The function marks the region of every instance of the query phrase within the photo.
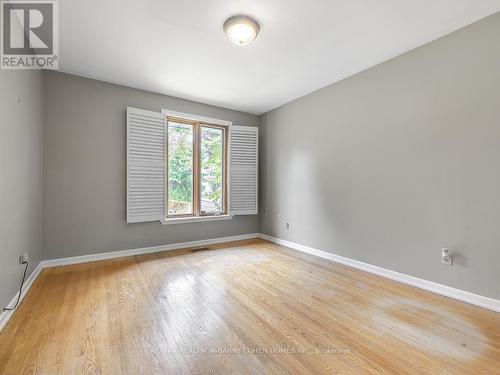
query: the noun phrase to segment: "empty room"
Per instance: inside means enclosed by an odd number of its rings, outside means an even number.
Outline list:
[[[500,0],[293,0],[120,1],[112,0],[0,0],[0,375],[108,374],[500,374]]]

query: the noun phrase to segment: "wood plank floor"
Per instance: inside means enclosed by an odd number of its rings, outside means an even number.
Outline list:
[[[0,334],[0,374],[286,374],[331,373],[354,374],[500,374],[500,314],[469,305],[260,240],[252,240],[210,247],[208,251],[180,250],[48,269],[44,270],[11,320]]]

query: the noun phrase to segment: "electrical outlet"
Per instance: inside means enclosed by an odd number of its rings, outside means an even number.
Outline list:
[[[23,254],[19,256],[19,260],[21,264],[25,264],[29,262],[29,255],[26,253]]]
[[[285,229],[289,230],[290,228],[290,223],[286,222],[288,223],[285,223]]]
[[[447,248],[442,248],[441,251],[441,263],[447,265],[453,265],[453,252],[452,252]]]

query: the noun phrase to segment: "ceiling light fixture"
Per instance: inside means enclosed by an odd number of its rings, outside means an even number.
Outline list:
[[[248,44],[254,40],[257,36],[260,30],[260,26],[258,22],[254,19],[244,15],[236,15],[227,19],[224,23],[223,27],[224,31],[231,42],[239,46],[243,46]]]

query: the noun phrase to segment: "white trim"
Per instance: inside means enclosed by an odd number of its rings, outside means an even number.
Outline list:
[[[192,216],[188,217],[170,218],[162,219],[161,222],[162,225],[181,224],[188,223],[192,223],[212,221],[217,221],[230,220],[234,217],[231,215],[213,215],[211,216]]]
[[[247,234],[234,236],[217,238],[179,243],[132,249],[94,254],[55,259],[41,261],[44,268],[83,263],[116,258],[153,253],[202,246],[222,243],[249,239],[258,238],[259,234],[257,233]]]
[[[240,210],[242,211],[237,211],[237,213],[233,214],[233,216],[237,216],[254,215],[259,215],[257,214],[259,213],[254,210],[244,210],[246,211]]]
[[[313,248],[260,233],[252,233],[242,235],[194,241],[149,247],[103,253],[41,261],[27,279],[23,288],[20,301],[21,302],[39,275],[43,268],[75,264],[145,254],[189,248],[249,239],[259,238],[309,254],[349,266],[426,290],[494,311],[500,312],[500,301],[492,298],[482,296],[411,276],[396,272]],[[0,312],[0,332],[15,311]],[[7,305],[12,306],[16,301],[18,292]]]
[[[41,261],[35,268],[28,278],[25,281],[22,291],[19,303],[19,305],[39,275],[43,267],[42,263]],[[16,310],[11,311],[0,311],[0,332],[6,324]],[[18,291],[8,304],[7,307],[10,307],[14,305],[17,299],[19,293]]]
[[[178,243],[133,249],[88,255],[47,260],[41,261],[26,280],[21,294],[20,303],[29,290],[40,273],[42,269],[46,268],[83,263],[116,258],[167,251],[203,246],[236,241],[251,239],[260,237],[258,233],[252,233],[240,235],[232,236]],[[12,311],[2,311],[0,314],[0,332],[16,310]],[[18,292],[9,303],[8,306],[14,305],[17,298]]]
[[[210,124],[226,126],[231,126],[232,122],[230,121],[217,119],[208,117],[179,112],[166,109],[162,109],[161,113],[166,116],[169,116],[181,118],[189,120],[202,122]]]
[[[467,303],[498,312],[500,312],[500,300],[478,295],[473,293],[457,289],[451,287],[426,280],[362,262],[303,245],[264,234],[259,234],[259,238],[309,254],[326,259],[349,266],[406,284],[435,293],[459,300]]]
[[[160,113],[161,112],[152,111],[130,106],[127,106],[127,111],[130,110],[134,112],[136,114],[140,114],[146,116],[151,116],[152,113],[159,115]]]

